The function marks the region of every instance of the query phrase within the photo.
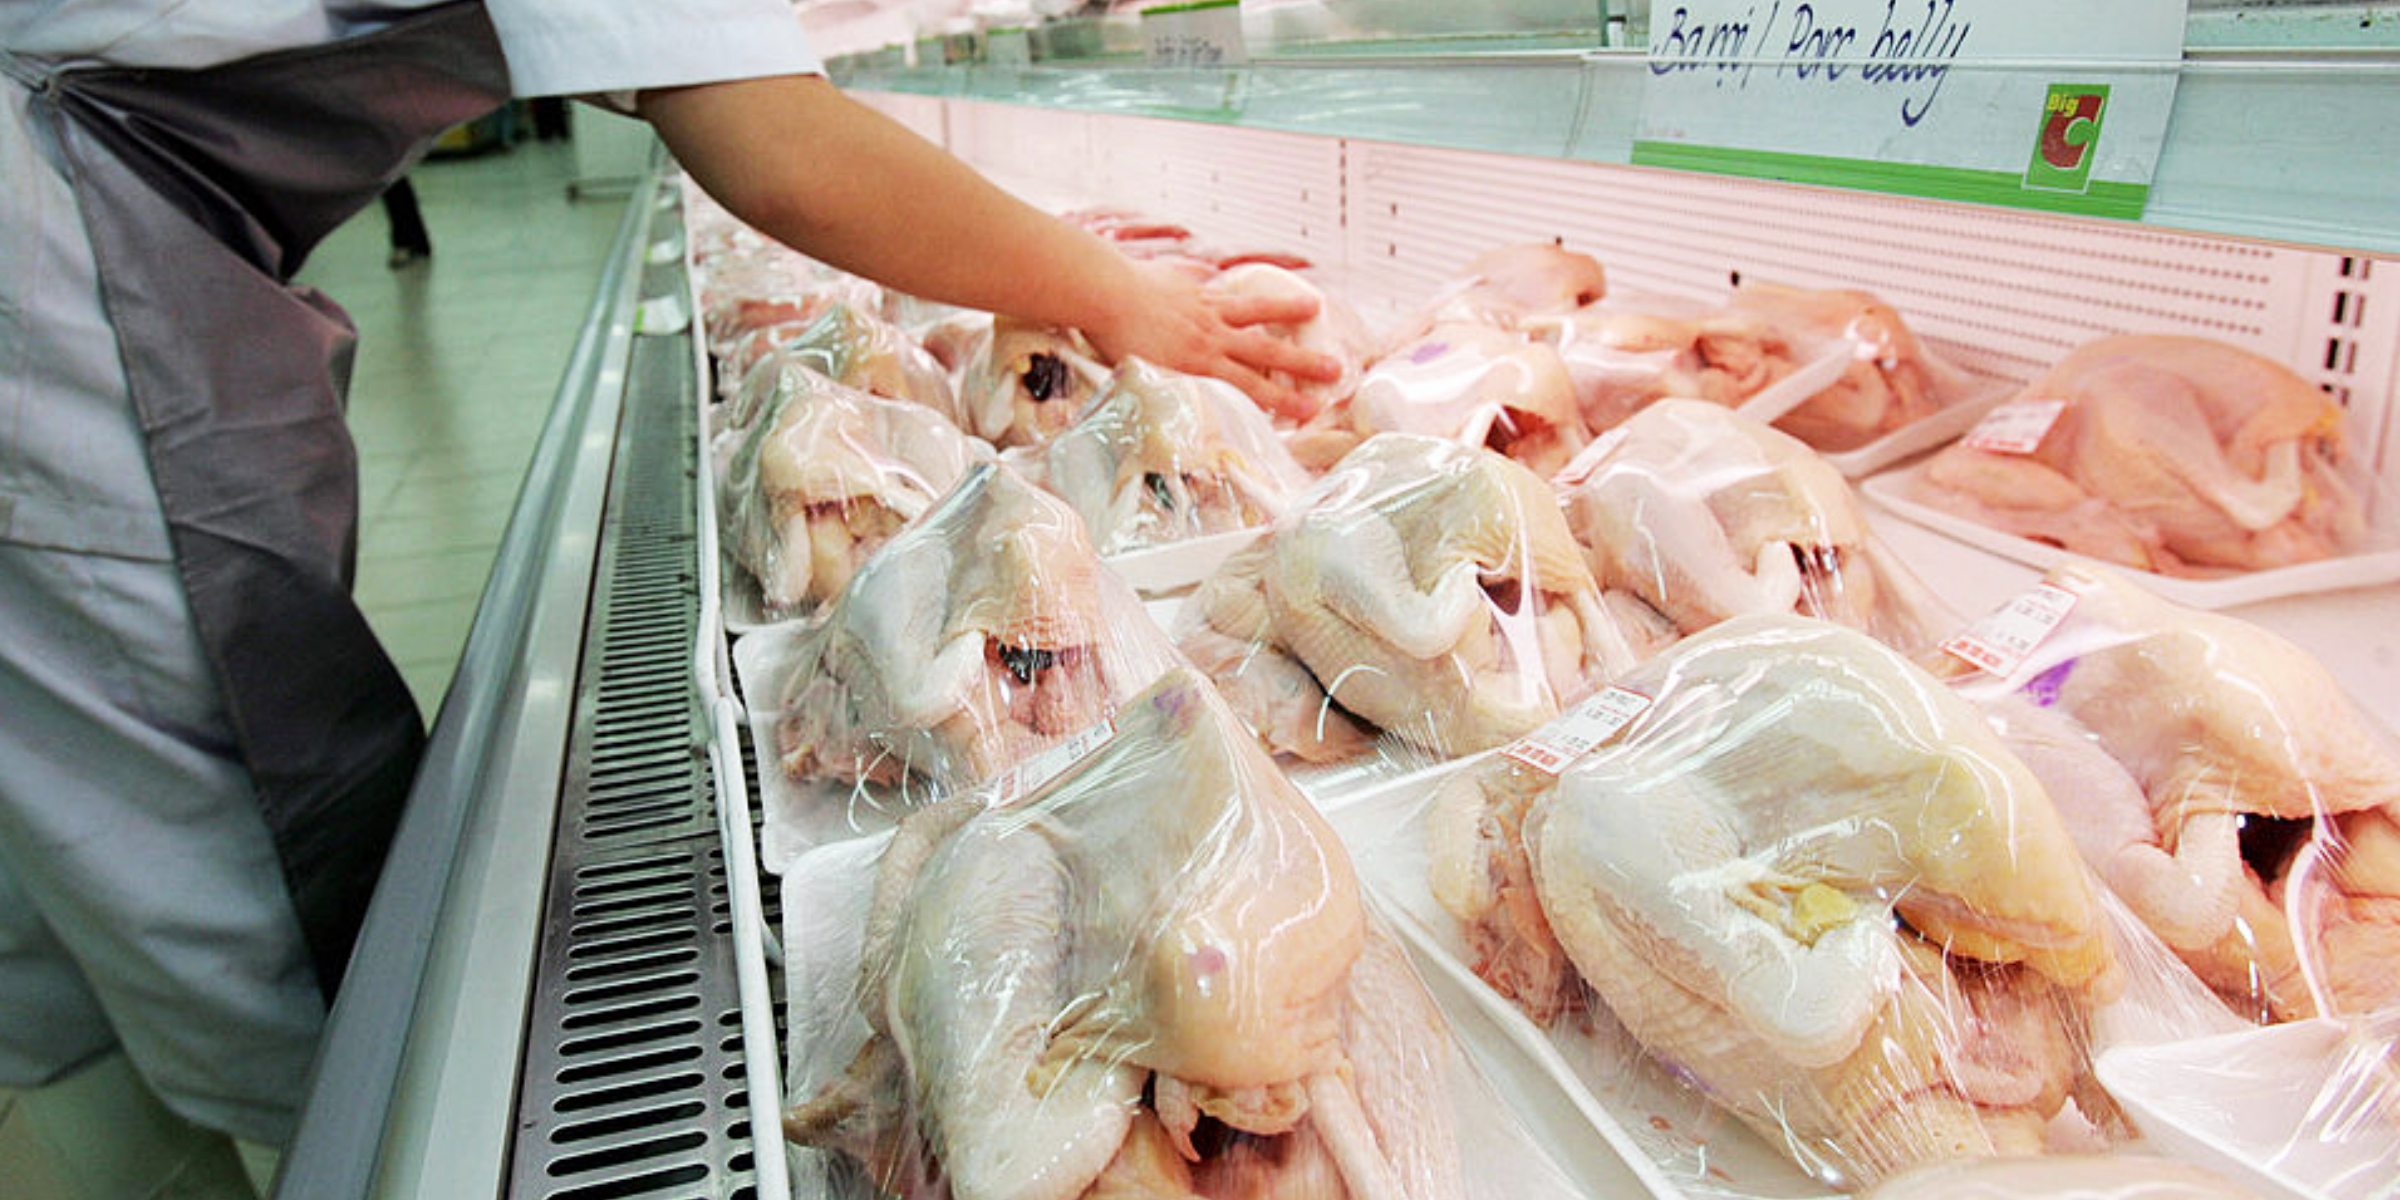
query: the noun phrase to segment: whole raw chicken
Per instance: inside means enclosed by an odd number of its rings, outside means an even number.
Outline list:
[[[778,727],[782,768],[794,778],[825,777],[890,784],[919,778],[942,790],[968,787],[1105,718],[1116,704],[1173,663],[1172,651],[1142,613],[1130,590],[1102,568],[1075,513],[1004,466],[980,465],[859,570],[820,623],[804,633],[784,686]]]
[[[1928,352],[1894,308],[1867,292],[1847,289],[1814,290],[1760,282],[1743,282],[1727,305],[1729,314],[1754,319],[1795,352],[1807,356],[1827,344],[1847,345],[1854,357],[1838,381],[1774,421],[1777,427],[1824,452],[1854,450],[1933,412],[1954,397],[1965,384],[1960,371]]]
[[[1523,243],[1497,247],[1479,255],[1386,339],[1386,345],[1394,348],[1418,342],[1440,324],[1474,324],[1512,331],[1520,330],[1537,318],[1569,312],[1600,301],[1607,289],[1605,272],[1598,260],[1551,243]]]
[[[917,405],[877,397],[840,384],[806,367],[785,364],[766,417],[735,439],[720,484],[720,505],[732,556],[758,579],[766,613],[775,617],[815,607],[839,595],[862,563],[909,521],[924,513],[977,462],[990,460],[990,449],[964,436],[944,418]]]
[[[958,391],[967,415],[963,427],[999,447],[1042,444],[1076,421],[1106,375],[1081,333],[1025,323],[1013,318],[996,318],[982,356],[965,371]]]
[[[747,429],[779,401],[792,369],[806,369],[848,387],[890,399],[916,402],[940,414],[944,423],[952,423],[958,408],[946,369],[896,326],[843,304],[834,304],[804,327],[761,350],[745,346],[756,357],[734,398],[723,428]],[[776,325],[763,333],[790,328]]]
[[[1925,613],[1933,601],[1872,542],[1856,497],[1838,471],[1799,440],[1725,407],[1698,400],[1667,399],[1640,411],[1561,478],[1587,471],[1563,495],[1568,522],[1603,589],[1630,594],[1687,634],[1740,614],[1797,612],[1846,624],[1908,651],[1922,649],[1928,638]]]
[[[1554,347],[1486,324],[1446,323],[1435,326],[1426,336],[1378,360],[1364,375],[1348,407],[1353,425],[1362,440],[1380,432],[1399,432],[1447,438],[1469,446],[1487,446],[1546,476],[1559,471],[1586,442],[1572,383]]]
[[[2022,707],[1997,710],[2008,741],[2044,778],[2100,876],[2211,986],[2254,1019],[2291,1019],[2319,1014],[2306,974],[2338,1013],[2367,1012],[2400,1000],[2400,756],[2321,664],[2293,644],[2247,621],[2165,602],[2114,570],[2068,564],[2044,579],[2076,596],[2072,617],[2039,651]],[[1982,676],[1960,685],[1986,699],[2002,683]]]
[[[1431,438],[1385,433],[1346,457],[1257,548],[1229,560],[1188,606],[1177,641],[1194,662],[1212,673],[1271,747],[1307,757],[1335,757],[1359,747],[1355,738],[1324,732],[1334,706],[1438,755],[1486,749],[1539,725],[1634,660],[1631,646],[1606,611],[1546,482],[1497,453]]]
[[[2078,1045],[2084,1003],[2107,999],[2119,981],[2081,861],[2036,781],[1997,741],[1971,706],[1887,648],[1840,626],[1787,615],[1735,618],[1684,640],[1618,683],[1651,700],[1648,710],[1555,778],[1500,756],[1448,778],[1427,814],[1433,894],[1466,928],[1480,975],[1540,1019],[1557,1019],[1595,994],[1648,1052],[1825,1180],[1859,1185],[1916,1162],[2040,1146],[2043,1128],[2087,1074]]]
[[[1443,1071],[1452,1051],[1443,1021],[1395,945],[1369,925],[1347,855],[1311,804],[1275,769],[1204,679],[1184,668],[1126,704],[1112,739],[1017,807],[985,810],[971,797],[917,812],[900,827],[880,860],[863,943],[857,1005],[873,1033],[846,1075],[785,1114],[785,1131],[796,1143],[838,1149],[862,1161],[882,1190],[914,1200],[1069,1200],[1081,1196],[1199,1197],[1297,1195],[1386,1200],[1450,1200],[1464,1189]]]
[[[1568,372],[1587,432],[1597,435],[1613,429],[1655,401],[1671,397],[1695,399],[1736,406],[1791,372],[1795,353],[1781,336],[1761,321],[1728,311],[1711,311],[1699,303],[1658,298],[1627,300],[1612,298],[1565,314],[1528,320],[1527,331],[1556,348]]]
[[[1121,365],[1080,421],[1050,442],[1044,453],[1048,486],[1078,511],[1102,555],[1267,524],[1283,512],[1312,481],[1281,443],[1268,419],[1241,391],[1222,381],[1167,371],[1134,357]]]
[[[2195,337],[2129,335],[2100,339],[2075,351],[2016,397],[2024,403],[2057,402],[2064,406],[2032,454],[2018,454],[1954,444],[1929,460],[1916,491],[1920,499],[2001,531],[2123,566],[2180,576],[2283,566],[2342,554],[2364,537],[2364,507],[2341,473],[2343,411],[2335,401],[2278,364],[2221,342]]]

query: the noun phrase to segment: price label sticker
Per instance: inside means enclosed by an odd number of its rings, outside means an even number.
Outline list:
[[[1114,735],[1113,720],[1104,720],[1076,733],[1003,772],[990,785],[992,794],[988,803],[990,808],[1005,808],[1013,806],[1068,770]]]
[[[1967,448],[1995,453],[2022,455],[2034,453],[2067,406],[2064,399],[2012,401],[1999,405],[1986,414],[1961,441]]]
[[[1653,700],[1629,689],[1610,687],[1588,698],[1557,719],[1502,749],[1503,755],[1546,774],[1556,775],[1593,749],[1613,737],[1649,708]]]
[[[1940,645],[1942,650],[1998,678],[2012,675],[2032,653],[2070,614],[2078,598],[2073,592],[2050,583],[2040,583]]]

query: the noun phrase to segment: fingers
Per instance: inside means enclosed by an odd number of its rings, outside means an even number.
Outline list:
[[[1257,370],[1287,373],[1305,382],[1332,383],[1341,377],[1341,363],[1330,356],[1315,352],[1297,344],[1254,331],[1234,331],[1225,340],[1225,353]]]
[[[1220,319],[1233,326],[1239,327],[1263,324],[1296,324],[1317,316],[1320,306],[1315,298],[1303,295],[1213,295],[1207,301]]]
[[[1232,384],[1268,412],[1302,422],[1314,414],[1319,406],[1312,397],[1233,358],[1221,358],[1203,368],[1203,372]]]

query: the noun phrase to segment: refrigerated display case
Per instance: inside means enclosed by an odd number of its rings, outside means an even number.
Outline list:
[[[777,892],[758,876],[756,764],[727,651],[701,445],[708,364],[696,341],[680,179],[662,162],[641,178],[533,462],[341,1000],[279,1188],[280,1196],[786,1197],[783,1145],[750,1117],[781,1097]],[[872,56],[835,69],[858,94],[1030,199],[1053,208],[1116,202],[1176,218],[1204,236],[1272,245],[1306,256],[1379,323],[1400,314],[1478,249],[1498,242],[1555,240],[1597,256],[1624,286],[1712,298],[1738,277],[1871,287],[1905,308],[1930,339],[1982,380],[2020,383],[2081,340],[2126,329],[2201,331],[2285,360],[2349,407],[2377,489],[2377,530],[2400,516],[2400,207],[2393,207],[2400,121],[2324,119],[2332,111],[2400,114],[2400,26],[2386,6],[2348,6],[2358,24],[2335,29],[2323,5],[2298,14],[2195,4],[2191,47],[2146,217],[2108,222],[1628,167],[1628,103],[1640,63],[1605,51],[1259,61],[1231,71],[973,64],[910,67]],[[2387,539],[2363,562],[2273,591],[2199,594],[2308,648],[2386,725],[2400,722],[2400,584]],[[1963,615],[1986,612],[2031,584],[2038,563],[1877,513],[1877,531]],[[1566,1157],[1599,1194],[1648,1194],[1660,1185],[1629,1145],[1588,1138]],[[1518,1080],[1504,1086],[1548,1145],[1567,1145],[1592,1125],[1550,1090]],[[1435,992],[1467,1022],[1495,1021],[1460,996],[1468,981],[1434,978]],[[2261,124],[2294,132],[2269,166],[2251,158]]]

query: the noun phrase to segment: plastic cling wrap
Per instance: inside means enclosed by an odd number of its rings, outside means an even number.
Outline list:
[[[1334,761],[1367,748],[1367,727],[1378,727],[1409,744],[1445,757],[1486,749],[1541,724],[1633,661],[1633,651],[1602,603],[1547,483],[1496,453],[1429,438],[1386,433],[1343,459],[1260,544],[1231,558],[1187,601],[1177,621],[1178,644],[1221,688],[1272,748],[1312,761]]]
[[[1527,330],[1556,348],[1570,376],[1585,428],[1595,434],[1606,432],[1657,400],[1675,396],[1737,406],[1790,373],[1794,353],[1756,319],[1710,309],[1699,302],[1656,298],[1642,299],[1611,298],[1568,313],[1529,320]]]
[[[1656,1063],[1729,1111],[1814,1177],[1854,1188],[1919,1162],[2039,1148],[2062,1135],[2097,1142],[2110,1111],[2090,1081],[2085,1015],[2123,986],[2094,888],[2037,780],[2000,745],[1973,707],[1894,652],[1848,629],[1796,616],[1727,620],[1649,661],[1610,689],[1627,702],[1581,757],[1532,752],[1567,721],[1444,780],[1421,824],[1430,893],[1461,931],[1472,969],[1539,1023],[1618,1023]]]
[[[1865,1200],[2257,1200],[2257,1194],[2225,1176],[2185,1162],[2148,1155],[2073,1155],[1966,1160],[1926,1165],[1889,1180],[1867,1194]]]
[[[1871,534],[1856,497],[1839,472],[1803,443],[1755,420],[1706,401],[1669,399],[1642,410],[1564,473],[1566,515],[1600,585],[1635,630],[1649,631],[1648,641],[1671,640],[1741,614],[1796,612],[1851,626],[1907,652],[1921,651],[1956,622]]]
[[[1767,333],[1754,351],[1764,357],[1788,357],[1794,362],[1816,358],[1827,344],[1848,347],[1850,364],[1828,385],[1774,419],[1777,427],[1824,452],[1854,451],[1965,398],[1976,389],[1971,379],[1923,345],[1896,310],[1869,293],[1855,290],[1814,290],[1748,281],[1735,290],[1727,313],[1755,320]]]
[[[1003,448],[1042,444],[1074,422],[1109,373],[1079,332],[1032,325],[1005,316],[994,320],[989,341],[961,373],[959,392],[967,430]]]
[[[1567,313],[1599,301],[1608,289],[1602,264],[1589,256],[1544,242],[1499,246],[1478,256],[1394,331],[1387,344],[1395,347],[1417,342],[1439,324],[1473,324],[1517,332],[1541,318]]]
[[[818,625],[807,631],[780,672],[775,767],[794,779],[825,778],[907,786],[912,797],[969,787],[1107,719],[1119,704],[1176,662],[1174,652],[1128,587],[1102,568],[1076,515],[1061,502],[1001,466],[974,467],[953,490],[861,567]]]
[[[1488,446],[1546,476],[1562,468],[1585,445],[1584,428],[1567,368],[1552,345],[1488,325],[1455,322],[1436,325],[1421,338],[1380,359],[1366,372],[1348,406],[1352,422],[1361,437],[1380,432],[1403,432],[1448,438],[1469,446]]]
[[[2343,473],[2344,419],[2340,404],[2280,365],[2222,342],[2193,337],[2128,335],[2100,339],[2075,351],[1986,420],[2009,418],[2006,427],[1981,427],[1927,461],[1905,490],[1908,498],[1994,530],[2122,566],[2174,576],[2204,576],[2288,566],[2348,554],[2366,538],[2365,505]]]
[[[1097,1197],[1355,1197],[1361,1200],[1548,1199],[1572,1193],[1453,1044],[1445,1019],[1360,894],[1348,857],[1311,805],[1275,768],[1204,680],[1186,668],[1126,704],[1114,737],[1021,804],[988,808],[974,796],[912,814],[869,861],[856,841],[821,850],[788,876],[786,914],[814,914],[785,937],[794,1047],[785,1134],[800,1147],[800,1188],[848,1167],[888,1196],[979,1200]]]
[[[2054,569],[2031,593],[1949,642],[1936,665],[1966,693],[1986,702],[2012,694],[2025,703],[2004,723],[2019,754],[2054,782],[2052,792],[2097,872],[2200,976],[2246,1016],[2263,1020],[2373,1011],[2400,1003],[2400,764],[2391,735],[2358,708],[2324,667],[2288,641],[2238,618],[2189,609],[2158,598],[2114,570],[2078,564]]]
[[[731,445],[717,483],[728,552],[759,584],[764,614],[776,618],[810,609],[839,595],[862,563],[908,522],[924,512],[978,461],[988,461],[991,452],[931,411],[843,386],[805,367],[786,364],[778,370],[764,410],[747,431],[727,435]]]
[[[1120,366],[1080,420],[1049,443],[1043,454],[1048,487],[1070,503],[1083,518],[1101,555],[1109,555],[1264,525],[1280,515],[1312,481],[1284,447],[1266,416],[1237,388],[1218,380],[1170,372],[1133,358]]]
[[[796,331],[789,325],[771,326],[752,336],[769,342],[763,349],[749,342],[740,347],[729,364],[739,368],[742,357],[751,360],[721,427],[747,429],[773,400],[782,385],[778,374],[802,367],[847,386],[890,399],[912,401],[940,413],[947,422],[956,417],[957,405],[945,368],[897,327],[846,304],[836,304]]]

